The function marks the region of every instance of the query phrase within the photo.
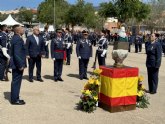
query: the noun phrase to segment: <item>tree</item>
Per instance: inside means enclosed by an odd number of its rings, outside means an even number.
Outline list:
[[[65,15],[67,14],[64,14],[68,11],[69,5],[65,0],[46,0],[40,4],[38,8],[38,17],[39,21],[43,23],[52,24],[54,23],[54,18],[55,20],[55,26],[57,27],[63,24],[64,24],[65,20]],[[55,16],[54,13],[54,8],[55,10]],[[55,3],[55,7],[54,5]]]
[[[101,24],[100,17],[94,12],[96,12],[93,6],[93,4],[89,3],[85,3],[85,1],[83,0],[77,0],[77,3],[76,4],[71,6],[68,11],[66,15],[66,23],[71,25],[72,26],[72,30],[74,26],[77,25],[83,25],[87,27],[88,28],[99,28]]]
[[[146,19],[150,12],[150,6],[145,3],[142,2],[138,0],[114,0],[113,2],[105,3],[100,4],[100,8],[99,12],[100,16],[107,17],[116,17],[118,18],[120,22],[125,23],[128,21],[130,20],[128,19],[134,18],[138,20],[138,21],[142,21],[143,18]]]
[[[21,9],[18,15],[19,17],[19,21],[23,22],[24,21],[30,23],[28,24],[32,24],[33,20],[33,14],[31,10]]]

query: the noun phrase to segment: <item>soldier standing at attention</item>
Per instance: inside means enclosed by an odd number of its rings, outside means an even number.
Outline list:
[[[90,40],[88,38],[88,31],[84,31],[86,30],[82,31],[83,37],[82,39],[78,41],[76,48],[77,58],[78,56],[79,62],[79,76],[80,80],[87,79],[88,79],[87,74],[87,69],[90,56],[91,58],[92,56],[92,44]]]
[[[61,78],[63,67],[63,60],[66,60],[66,45],[64,39],[62,37],[62,30],[60,29],[56,29],[57,37],[51,41],[51,56],[54,62],[54,80],[55,82],[59,81],[63,81],[63,79]]]
[[[160,42],[158,42],[157,43],[155,34],[151,34],[151,37],[150,42],[147,47],[146,49],[147,55],[146,64],[148,75],[148,79],[149,91],[147,91],[151,94],[153,94],[157,93],[158,81],[158,76],[159,70],[161,63],[162,52],[162,48]]]
[[[24,69],[26,66],[26,48],[24,42],[22,38],[23,33],[24,35],[24,30],[21,26],[17,25],[15,25],[14,27],[13,25],[14,32],[14,36],[12,37],[11,44],[11,57],[10,66],[12,69],[12,74],[11,91],[11,104],[18,105],[23,105],[25,104],[24,100],[20,100],[19,96],[20,92],[20,88],[21,86],[23,73]]]
[[[98,42],[98,47],[97,51],[96,51],[98,55],[96,56],[98,56],[98,60],[99,66],[104,65],[106,65],[105,62],[106,55],[108,46],[108,41],[106,37],[106,31],[104,30],[102,30],[101,35],[101,37]]]
[[[8,39],[7,32],[6,34],[7,26],[8,25],[1,25],[0,30],[1,28],[0,37],[0,81],[5,81],[5,76],[4,76],[7,63],[10,59],[10,57],[7,51],[8,51],[7,45]]]
[[[66,27],[65,32],[64,38],[66,45],[66,54],[67,60],[66,65],[70,65],[71,58],[72,50],[72,42],[73,44],[71,34],[69,33],[69,29],[67,28]]]

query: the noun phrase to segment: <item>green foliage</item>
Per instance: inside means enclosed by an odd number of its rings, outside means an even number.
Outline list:
[[[143,19],[147,18],[150,12],[150,7],[149,5],[138,0],[114,0],[112,3],[111,1],[108,3],[104,3],[100,4],[100,8],[99,13],[102,17],[116,17],[118,18],[120,22],[127,22],[129,19],[134,18],[138,20],[138,21],[142,21]]]
[[[5,20],[6,19],[8,15],[4,14],[1,14],[0,12],[0,22]]]
[[[66,12],[67,12],[69,8],[69,3],[68,5],[67,1],[63,0],[46,0],[40,4],[38,8],[38,18],[40,22],[50,24],[54,24],[54,17],[55,19],[55,23],[56,27],[61,25],[64,24],[65,20]]]
[[[148,108],[148,105],[150,105],[149,101],[149,97],[146,95],[146,93],[140,97],[138,95],[137,100],[137,104],[135,105],[139,108]]]
[[[26,21],[24,22],[29,22],[29,24],[31,24],[33,20],[33,14],[31,10],[21,9],[18,15],[19,17],[19,21],[21,22]]]

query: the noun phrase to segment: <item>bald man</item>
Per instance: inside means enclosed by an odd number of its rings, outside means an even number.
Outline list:
[[[33,34],[27,37],[26,44],[26,55],[28,60],[29,66],[29,81],[32,82],[33,82],[33,74],[34,66],[36,65],[37,70],[36,74],[37,78],[38,81],[43,82],[42,78],[41,77],[41,57],[44,57],[45,52],[44,47],[44,41],[43,37],[39,36],[40,30],[39,32],[39,27],[35,26],[33,29]]]
[[[12,69],[12,75],[11,92],[11,104],[16,105],[23,105],[25,104],[24,100],[20,100],[19,96],[20,92],[20,90],[22,79],[24,69],[26,66],[26,50],[24,42],[22,38],[23,33],[24,35],[24,30],[21,26],[17,25],[16,25],[12,28],[14,28],[14,36],[12,37],[11,44],[11,53],[10,66]]]

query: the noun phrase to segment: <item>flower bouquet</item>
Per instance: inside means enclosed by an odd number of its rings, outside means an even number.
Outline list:
[[[138,80],[138,84],[137,97],[137,102],[136,106],[139,108],[148,108],[148,106],[150,103],[149,102],[149,98],[146,93],[146,90],[142,82],[143,82],[144,79],[143,76],[139,76]]]
[[[90,77],[88,81],[85,85],[83,90],[82,91],[81,90],[82,94],[80,98],[80,102],[79,100],[78,107],[79,109],[84,111],[87,112],[93,112],[96,108],[98,105],[98,96],[99,92],[100,80],[100,73],[103,71],[99,69],[95,69],[93,72],[92,76]]]

